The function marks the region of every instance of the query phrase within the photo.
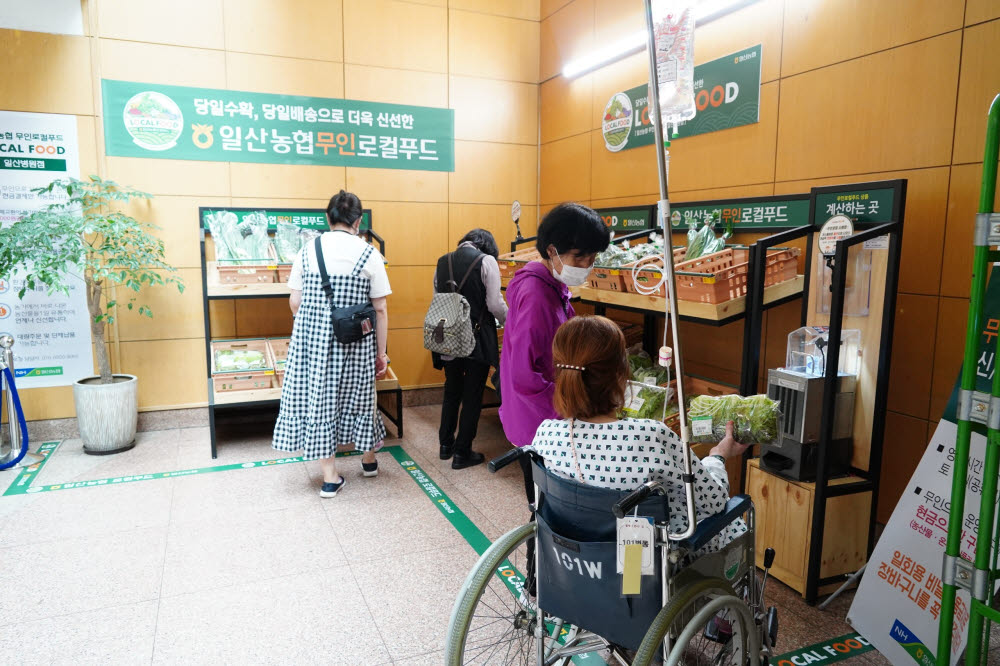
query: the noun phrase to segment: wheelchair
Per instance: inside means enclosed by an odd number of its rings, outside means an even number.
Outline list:
[[[763,610],[763,591],[775,551],[766,549],[764,579],[759,581],[754,558],[754,508],[748,495],[733,496],[723,511],[702,521],[687,540],[669,541],[668,508],[661,484],[652,481],[630,492],[591,487],[549,472],[533,452],[516,449],[488,463],[492,473],[525,455],[531,456],[535,494],[532,521],[503,535],[484,553],[466,579],[453,609],[446,642],[445,663],[452,666],[471,664],[525,664],[563,666],[570,664],[672,665],[766,665],[777,638],[777,613],[773,607]],[[654,519],[657,546],[653,549],[656,575],[642,575],[639,596],[623,596],[617,570],[616,519],[633,512]],[[703,554],[701,550],[737,518],[746,516],[748,531],[718,551]],[[693,494],[687,494],[693,512]]]

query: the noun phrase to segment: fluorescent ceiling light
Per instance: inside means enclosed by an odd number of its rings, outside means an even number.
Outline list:
[[[572,78],[595,69],[626,56],[645,50],[647,41],[647,31],[643,29],[613,43],[566,64],[562,72],[564,78]],[[695,6],[695,14],[696,26],[700,26],[753,3],[758,0],[704,0]]]

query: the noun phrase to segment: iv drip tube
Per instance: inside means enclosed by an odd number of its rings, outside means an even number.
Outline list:
[[[680,541],[690,537],[695,531],[696,517],[692,463],[687,427],[687,419],[683,386],[682,358],[678,330],[676,288],[673,261],[670,223],[670,209],[668,187],[668,143],[664,138],[663,120],[659,102],[659,83],[657,71],[655,32],[652,14],[652,0],[644,0],[648,51],[650,59],[650,105],[655,111],[653,123],[660,185],[660,200],[658,204],[658,216],[664,235],[664,253],[663,257],[664,277],[667,288],[667,309],[673,340],[673,354],[684,464],[683,480],[685,487],[687,528],[680,533],[667,535],[670,540]]]
[[[5,470],[14,467],[24,458],[28,451],[29,445],[29,440],[28,431],[23,411],[14,381],[13,372],[4,364],[2,371],[12,398],[14,409],[18,423],[21,437],[21,447],[19,455],[12,460],[6,463],[0,464],[0,470]],[[15,418],[15,414],[8,413],[8,418],[11,419]],[[10,446],[14,446],[13,440]]]

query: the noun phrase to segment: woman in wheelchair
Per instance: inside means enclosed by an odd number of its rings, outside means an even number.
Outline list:
[[[603,316],[572,318],[558,329],[553,344],[553,359],[556,370],[554,407],[564,420],[545,420],[538,429],[531,447],[543,460],[546,468],[559,475],[596,487],[630,491],[649,481],[661,481],[671,507],[682,507],[685,503],[685,489],[681,479],[684,470],[682,440],[661,421],[617,417],[623,405],[629,375],[624,334],[615,323]],[[729,486],[725,460],[740,455],[749,447],[737,443],[732,436],[732,424],[727,424],[727,437],[714,447],[703,462],[692,454],[692,470],[695,476],[695,504],[698,516],[707,517],[722,512],[729,498]],[[746,525],[739,519],[704,547],[706,551],[718,550],[746,531]],[[670,515],[671,532],[680,533],[686,528],[686,516],[679,510]]]
[[[725,459],[746,449],[732,439],[731,430],[703,462],[692,458],[691,478],[685,475],[683,444],[664,424],[653,420],[619,419],[628,376],[624,336],[617,325],[604,317],[577,317],[560,326],[552,346],[556,373],[554,407],[565,419],[542,422],[531,446],[513,450],[488,464],[492,473],[521,458],[530,459],[535,490],[532,521],[501,536],[483,554],[466,579],[452,612],[445,652],[447,665],[482,664],[568,665],[575,655],[595,654],[609,664],[675,664],[759,666],[773,648],[778,622],[773,609],[763,610],[763,590],[754,565],[753,507],[748,496],[729,498]],[[642,571],[637,588],[625,591],[617,517],[636,515],[652,523],[641,552]],[[687,531],[690,484],[696,527]],[[764,566],[769,567],[774,552],[768,549]]]

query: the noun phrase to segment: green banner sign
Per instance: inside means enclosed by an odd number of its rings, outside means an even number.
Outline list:
[[[700,226],[703,221],[712,217],[714,213],[718,213],[719,232],[731,221],[736,231],[745,231],[792,228],[809,225],[809,198],[804,196],[795,199],[776,197],[760,197],[727,201],[696,202],[675,204],[671,206],[671,226],[674,231],[686,231],[692,224]]]
[[[804,666],[817,663],[828,664],[853,658],[874,649],[869,642],[858,633],[851,633],[792,651],[771,658],[771,663],[777,666]]]
[[[835,215],[845,215],[862,226],[892,221],[895,199],[895,188],[880,188],[878,189],[837,192],[824,192],[816,194],[816,203],[814,223],[818,228]]]
[[[266,214],[268,221],[268,229],[272,231],[276,230],[278,222],[290,223],[303,228],[324,231],[329,229],[325,211],[320,209],[277,209],[255,208],[237,208],[224,207],[220,208],[204,208],[200,209],[202,225],[204,229],[209,230],[207,219],[208,215],[221,211],[233,212],[241,223],[247,215],[262,212]],[[371,230],[372,214],[370,209],[363,209],[360,231],[364,232]]]
[[[102,83],[106,154],[119,156],[209,161],[364,167],[429,171],[454,171],[454,110],[447,109],[324,98],[137,83],[104,79]]]
[[[655,218],[655,206],[644,206],[617,208],[606,208],[597,210],[606,226],[616,233],[626,233],[650,229],[654,226],[653,222]]]
[[[758,45],[694,67],[694,85],[697,114],[694,118],[680,125],[673,140],[755,123],[759,121],[759,108],[762,54],[762,46]],[[653,126],[649,115],[648,85],[643,85],[614,94],[605,106],[602,118],[602,128],[607,150],[614,152],[653,144],[655,140]]]
[[[19,158],[12,158],[4,157],[0,162],[0,169],[7,170],[55,171],[59,171],[66,172],[66,159]]]

